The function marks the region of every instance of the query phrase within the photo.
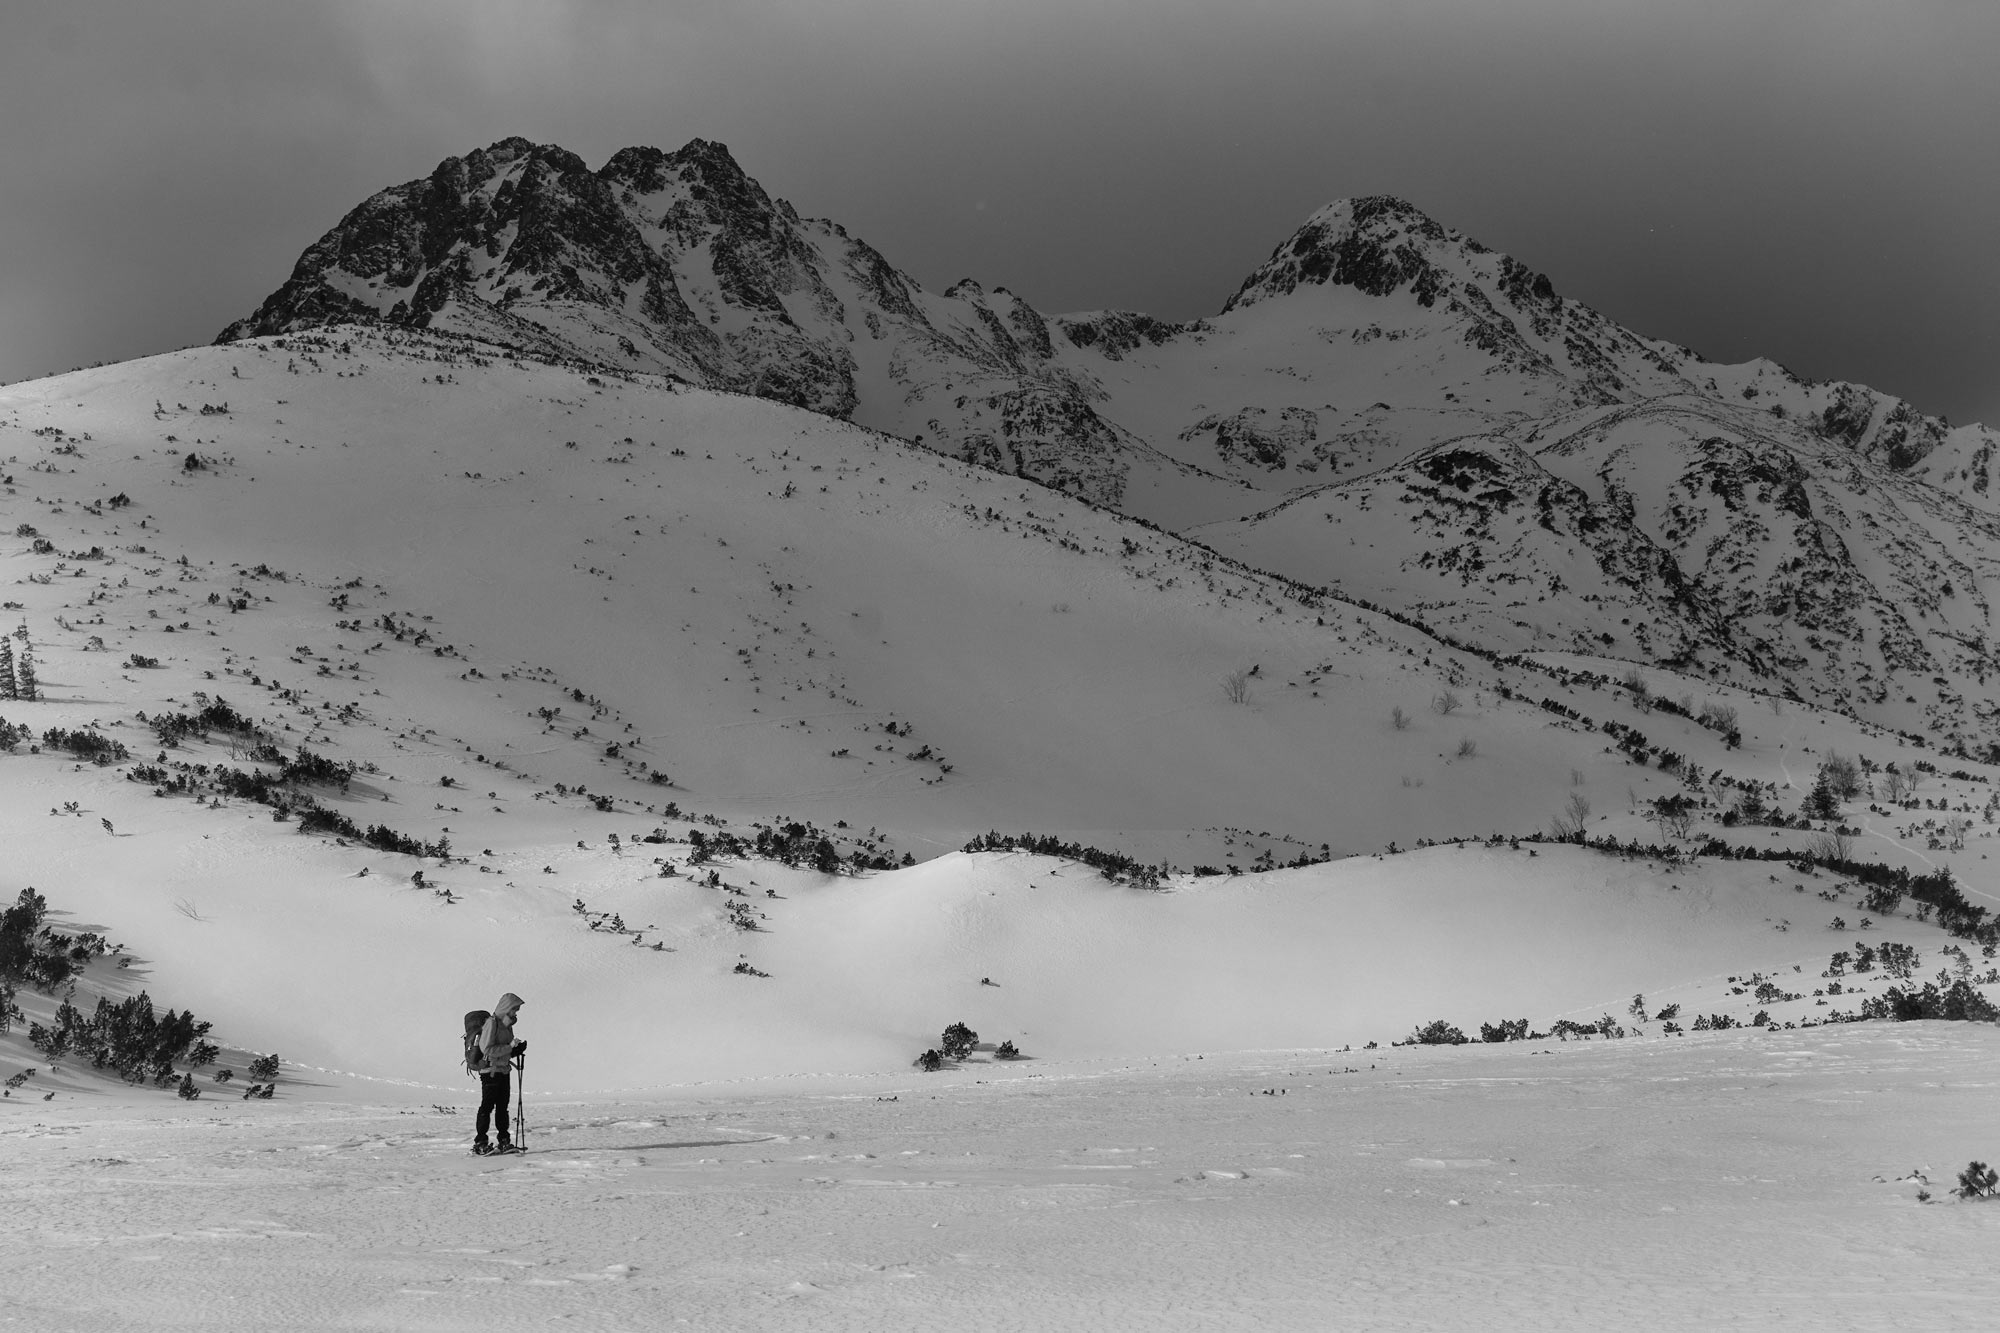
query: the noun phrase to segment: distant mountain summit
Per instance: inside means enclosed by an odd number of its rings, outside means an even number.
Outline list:
[[[1486,247],[1438,224],[1406,201],[1389,195],[1335,201],[1317,212],[1259,268],[1251,273],[1224,308],[1224,313],[1266,298],[1288,294],[1302,284],[1350,286],[1377,298],[1408,287],[1422,306],[1431,307],[1452,283],[1442,267],[1492,253]],[[1530,288],[1534,297],[1551,302],[1555,297],[1546,277],[1502,256],[1510,289]]]
[[[1719,367],[1686,348],[1642,337],[1555,291],[1547,276],[1435,221],[1405,200],[1381,195],[1336,201],[1318,211],[1256,268],[1213,319],[1179,323],[1118,311],[1047,316],[1008,291],[965,280],[935,294],[834,222],[804,219],[745,174],[724,145],[696,138],[677,151],[627,147],[594,172],[569,150],[510,137],[368,198],[302,254],[289,280],[219,342],[341,322],[379,322],[457,332],[543,356],[674,375],[855,420],[941,450],[1169,520],[1195,517],[1186,482],[1212,473],[1260,489],[1289,489],[1340,457],[1350,466],[1377,465],[1454,435],[1531,415],[1680,394],[1756,400],[1864,455],[1906,470],[1945,449],[1939,480],[1957,480],[1984,504],[1993,457],[1991,432],[1955,441],[1947,424],[1860,385],[1808,385],[1767,362]],[[1285,419],[1285,443],[1260,438],[1259,416]]]
[[[1984,686],[2000,670],[1986,589],[2000,586],[2000,488],[1993,485],[1999,433],[1949,424],[1863,385],[1807,382],[1768,360],[1728,366],[1633,331],[1557,291],[1547,276],[1383,194],[1330,202],[1281,243],[1213,317],[1179,323],[1124,310],[1047,315],[1007,290],[967,279],[934,293],[841,227],[772,198],[717,142],[621,150],[595,172],[569,150],[514,138],[442,163],[427,177],[376,193],[304,252],[289,279],[221,342],[354,321],[450,331],[539,357],[670,376],[842,417],[992,470],[1023,476],[1213,543],[1257,566],[1348,591],[1499,648],[1555,648],[1650,660],[1790,690],[1893,724],[1946,733],[2000,735]]]
[[[290,279],[251,316],[224,329],[219,342],[353,320],[441,328],[543,354],[673,373],[842,416],[853,407],[852,359],[832,355],[787,315],[784,297],[818,297],[812,263],[799,253],[796,215],[743,174],[724,147],[697,139],[672,155],[648,148],[626,148],[595,173],[567,149],[511,138],[439,165],[429,177],[386,189],[366,200],[302,255]]]

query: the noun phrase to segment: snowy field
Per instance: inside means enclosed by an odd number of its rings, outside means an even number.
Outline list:
[[[8,1223],[0,1238],[0,1326],[42,1330],[209,1329],[1242,1329],[1991,1328],[2000,1206],[1958,1203],[1946,1189],[1968,1156],[1993,1154],[2000,1035],[1984,1025],[1910,1024],[1614,1042],[1244,1054],[987,1068],[938,1075],[717,1084],[627,1100],[531,1101],[529,1156],[479,1160],[463,1152],[468,1102],[353,1100],[353,1088],[319,1087],[278,1105],[101,1098],[0,1104]]]

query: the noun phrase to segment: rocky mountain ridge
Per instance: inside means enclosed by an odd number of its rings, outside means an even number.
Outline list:
[[[697,139],[675,152],[627,147],[594,172],[571,151],[514,137],[439,164],[429,177],[379,191],[303,253],[289,280],[219,342],[354,320],[441,328],[552,355],[670,374],[862,421],[949,453],[1062,472],[1049,449],[1116,453],[1135,444],[1174,451],[1220,404],[1161,429],[1121,391],[1135,369],[1196,347],[1211,361],[1258,341],[1256,324],[1293,324],[1270,308],[1320,288],[1365,297],[1339,325],[1317,320],[1309,360],[1325,361],[1327,344],[1437,353],[1441,341],[1475,353],[1470,365],[1412,366],[1419,356],[1374,357],[1391,393],[1366,403],[1276,403],[1269,384],[1244,383],[1222,416],[1263,408],[1338,417],[1385,402],[1406,414],[1483,415],[1448,377],[1507,382],[1489,417],[1682,393],[1751,399],[1855,450],[1908,470],[1943,449],[1975,497],[1989,491],[1993,433],[1955,441],[1949,424],[1859,385],[1805,383],[1769,362],[1716,366],[1686,348],[1642,337],[1556,292],[1547,277],[1385,195],[1334,202],[1313,215],[1249,276],[1213,319],[1176,323],[1122,310],[1046,316],[1009,291],[966,280],[933,294],[833,221],[805,219],[746,175],[723,145]],[[1270,476],[1313,458],[1260,451],[1235,479],[1272,489]],[[1185,465],[1229,471],[1229,444],[1223,438],[1178,459]],[[1203,377],[1217,393],[1249,375],[1225,362]],[[1327,378],[1295,352],[1283,375]],[[1414,421],[1400,421],[1400,438],[1434,434]]]
[[[989,469],[1023,476],[1213,543],[1264,569],[1339,588],[1501,646],[1591,650],[1714,672],[1860,711],[1873,720],[1979,740],[2000,725],[1984,702],[1995,530],[1994,430],[1950,425],[1863,385],[1807,382],[1768,360],[1728,366],[1633,332],[1557,291],[1546,276],[1386,195],[1338,201],[1318,211],[1255,268],[1214,317],[1178,324],[1122,310],[1048,316],[1008,290],[965,280],[933,293],[835,222],[804,218],[745,174],[721,144],[623,149],[595,172],[568,150],[509,138],[369,198],[304,253],[289,280],[221,342],[350,321],[456,332],[542,357],[670,375],[850,419]],[[1420,520],[1367,546],[1340,546],[1328,534],[1363,531],[1390,504]]]

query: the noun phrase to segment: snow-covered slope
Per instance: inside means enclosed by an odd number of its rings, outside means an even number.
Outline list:
[[[544,1067],[553,1085],[587,1089],[752,1070],[881,1069],[952,1017],[1054,1056],[1394,1037],[1422,1017],[1595,1016],[1641,989],[1726,1006],[1730,976],[1816,962],[1832,915],[1856,916],[1852,889],[1822,900],[1756,866],[1694,869],[1505,844],[1352,860],[1239,878],[1218,874],[1473,835],[1533,833],[1580,795],[1596,831],[1655,839],[1643,802],[1687,792],[1712,821],[1746,783],[1790,808],[1826,748],[1911,760],[1915,753],[1875,729],[1659,672],[1652,690],[1739,709],[1741,744],[1607,684],[1598,662],[1496,662],[1055,492],[787,406],[641,377],[499,358],[480,345],[437,335],[364,330],[239,341],[0,391],[7,609],[25,631],[45,699],[0,704],[47,752],[0,754],[12,880],[127,943],[147,970],[110,979],[217,1016],[238,1044],[294,1050],[315,1067],[419,1081],[441,1054],[436,1032],[403,1021],[521,990],[575,1048]],[[314,836],[220,786],[220,768],[266,773],[300,749],[355,770],[345,789],[301,777],[280,792],[429,845],[449,841],[448,860]],[[986,829],[1047,834],[1172,865],[1163,891],[1110,883],[1073,862],[1017,854],[945,855]],[[692,834],[755,841],[760,830],[900,870],[838,877],[746,851],[700,861]],[[1937,861],[1915,816],[1864,813],[1848,811],[1875,852],[1922,870]],[[167,736],[160,719],[226,703],[265,733]],[[129,752],[103,768],[66,757],[49,729],[88,729]],[[1642,731],[1681,768],[1635,764],[1594,728],[1613,722]],[[1535,968],[1481,962],[1503,936],[1512,955],[1547,948]],[[1991,863],[1952,854],[1969,889],[1985,891]],[[1944,788],[1955,803],[1983,799],[1982,770]],[[649,1014],[701,1015],[663,1036]]]
[[[1298,841],[1274,853],[1366,850],[1436,832],[1538,825],[1561,796],[1504,774],[1516,764],[1567,773],[1574,744],[1521,704],[1472,704],[1446,733],[1390,730],[1395,706],[1411,713],[1478,665],[1407,628],[1234,567],[1198,547],[1050,491],[777,403],[537,364],[493,361],[471,344],[359,334],[341,347],[255,342],[174,355],[8,392],[1,421],[52,470],[14,474],[53,551],[39,564],[85,570],[93,597],[31,609],[51,672],[108,667],[137,650],[235,697],[253,672],[300,691],[307,735],[326,735],[349,704],[386,726],[420,718],[398,693],[426,672],[454,688],[420,710],[458,746],[594,789],[615,779],[647,805],[680,791],[748,813],[892,824],[921,851],[947,849],[986,829],[1117,833],[1151,859],[1222,864],[1230,829],[1275,830]],[[191,560],[140,614],[108,570],[60,556],[100,545],[123,567],[134,544],[143,569]],[[1332,774],[1391,763],[1330,805]],[[1491,755],[1483,769],[1441,761],[1467,736]],[[205,597],[276,599],[220,619]],[[427,634],[416,654],[384,630],[382,616]],[[1223,677],[1251,670],[1243,703],[1230,702]],[[258,564],[287,571],[285,584],[253,575]],[[90,513],[115,491],[131,506]]]
[[[1554,290],[1546,277],[1386,195],[1339,201],[1308,218],[1213,317],[1179,325],[1119,310],[1047,317],[1010,292],[966,280],[932,293],[834,222],[804,219],[746,175],[722,146],[698,140],[675,152],[627,148],[594,172],[567,150],[513,139],[441,164],[432,176],[376,194],[303,254],[291,278],[223,341],[358,320],[447,330],[543,356],[678,377],[843,417],[999,473],[1026,477],[1179,532],[1196,532],[1285,577],[1342,586],[1495,647],[1589,643],[1660,664],[1728,663],[1729,678],[1832,703],[1873,721],[1982,746],[2000,739],[1983,691],[1993,631],[1985,584],[1994,554],[1994,431],[1949,425],[1862,385],[1805,382],[1765,360],[1727,366],[1632,332]],[[1491,544],[1480,505],[1427,505],[1432,517],[1369,551],[1301,518],[1396,490],[1415,504],[1435,487],[1407,472],[1420,453],[1471,439],[1576,461],[1553,472],[1587,531],[1526,534],[1516,551]],[[1580,439],[1620,440],[1587,486]],[[1744,485],[1781,512],[1738,512]]]
[[[1907,731],[1936,735],[1984,751],[1996,737],[1991,589],[2000,570],[2000,521],[1895,470],[1826,442],[1772,437],[1748,411],[1684,397],[1578,411],[1528,428],[1442,443],[1403,463],[1301,495],[1253,517],[1198,528],[1200,538],[1230,555],[1416,614],[1435,626],[1497,649],[1561,647],[1675,666],[1720,680],[1757,683]]]

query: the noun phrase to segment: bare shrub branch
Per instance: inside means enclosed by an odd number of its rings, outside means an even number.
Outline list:
[[[1589,799],[1582,792],[1572,792],[1567,801],[1564,810],[1551,821],[1550,833],[1559,840],[1578,840],[1585,829],[1591,810]]]

